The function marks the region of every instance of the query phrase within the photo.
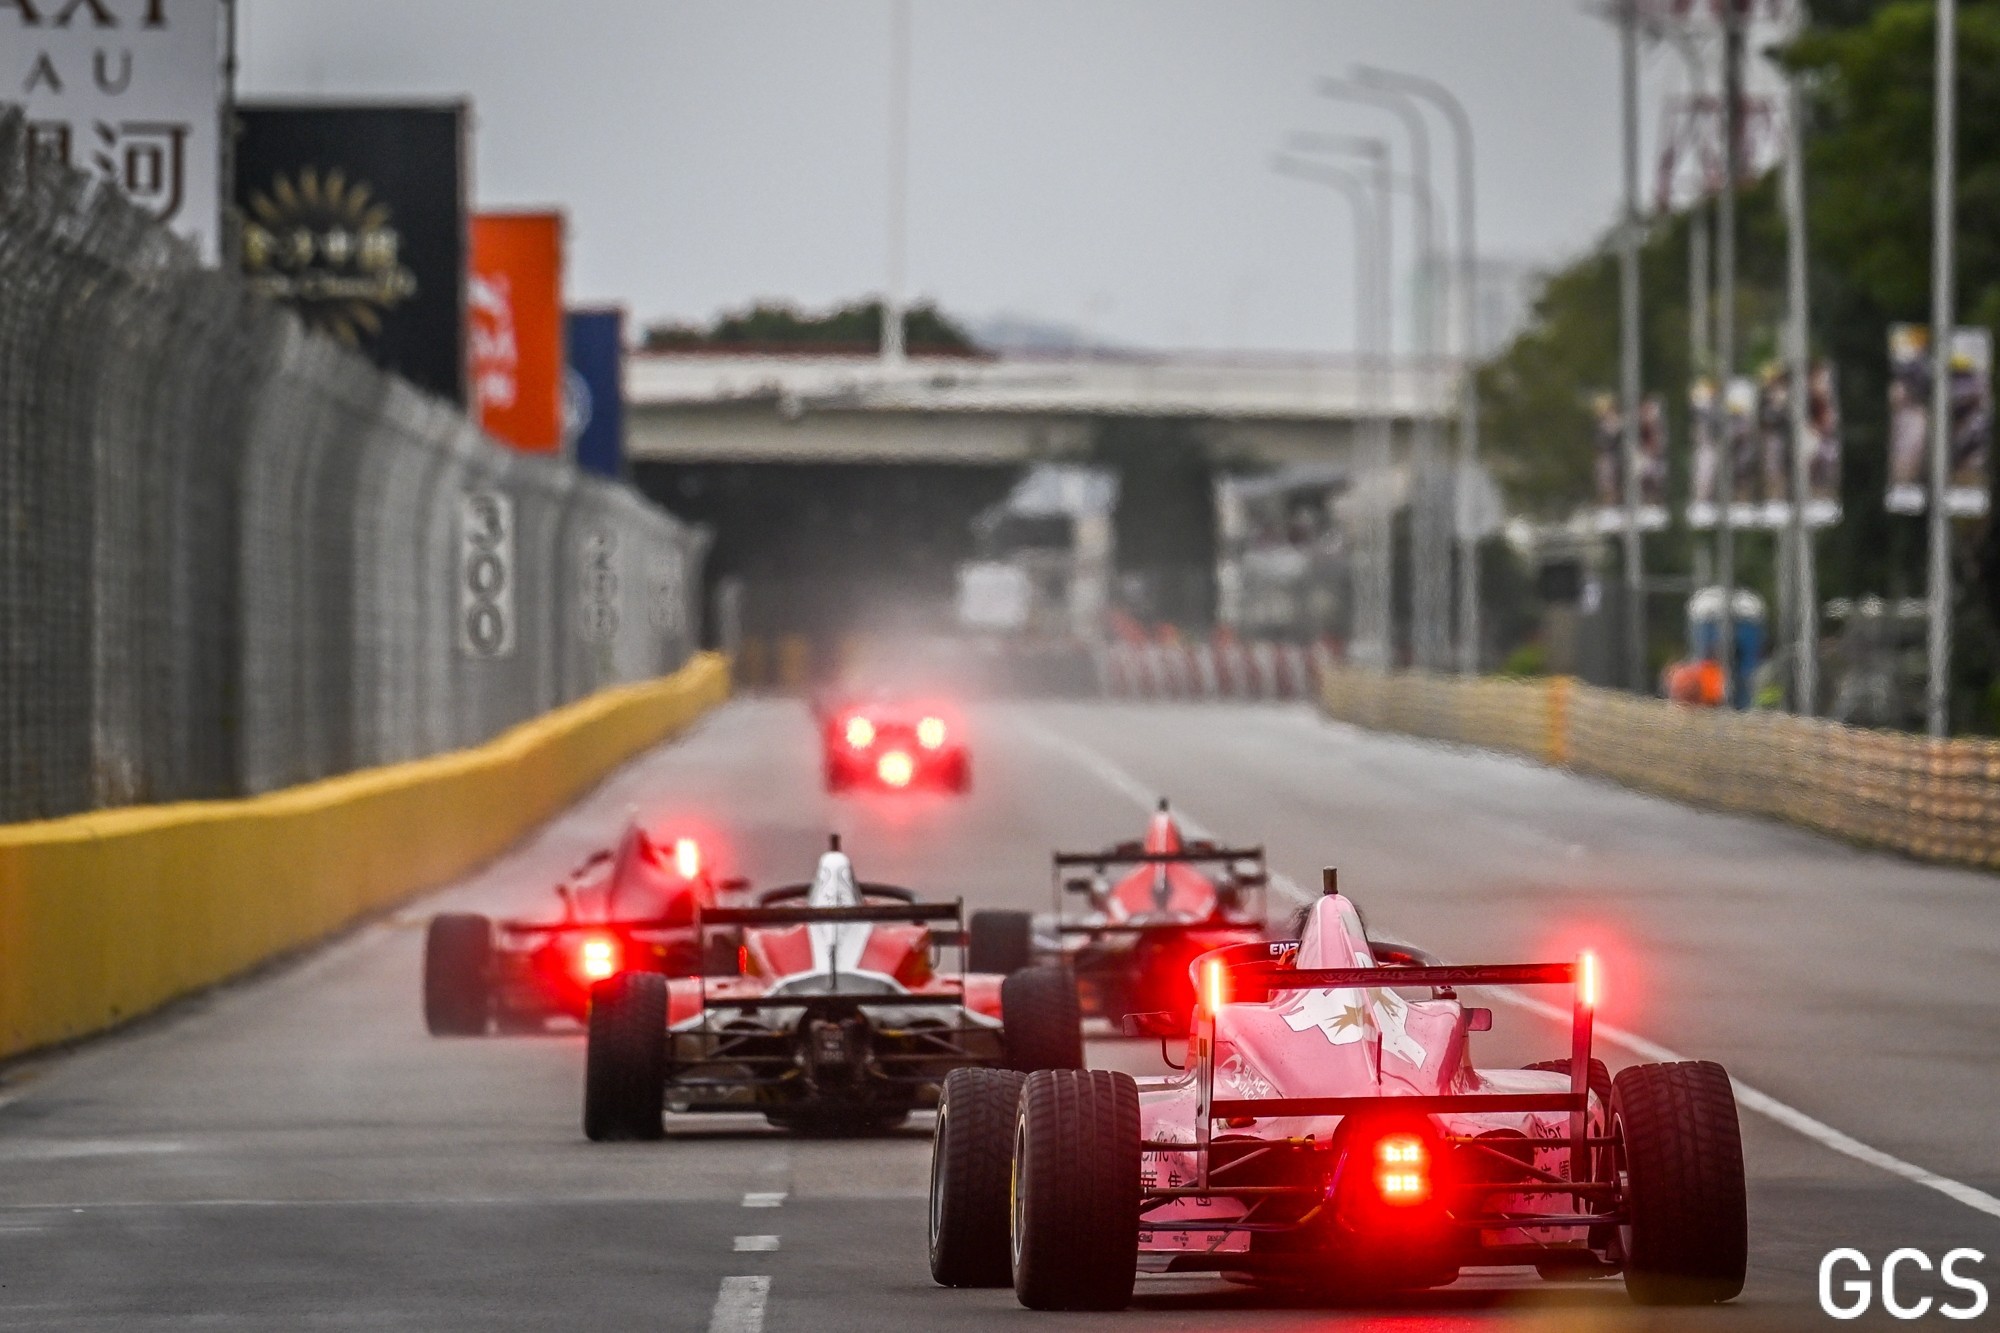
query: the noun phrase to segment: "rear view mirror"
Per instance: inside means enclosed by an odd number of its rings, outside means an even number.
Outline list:
[[[1152,1011],[1139,1013],[1126,1013],[1121,1020],[1121,1032],[1128,1037],[1170,1037],[1180,1035],[1186,1030],[1178,1015],[1171,1011]]]
[[[1087,877],[1074,877],[1063,880],[1063,887],[1066,892],[1087,895],[1093,893],[1095,886],[1095,881]]]
[[[961,930],[932,930],[929,936],[931,944],[937,948],[965,948],[969,941],[969,932]]]
[[[1465,1011],[1468,1022],[1468,1032],[1489,1032],[1493,1026],[1493,1013],[1490,1008],[1472,1007]]]
[[[717,884],[718,891],[725,892],[738,892],[749,889],[751,883],[750,878],[743,876],[732,876],[720,880]]]

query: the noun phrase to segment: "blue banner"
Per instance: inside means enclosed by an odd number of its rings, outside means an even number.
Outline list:
[[[564,400],[565,437],[571,457],[581,468],[615,479],[624,475],[624,420],[622,386],[622,309],[569,310],[565,317],[566,369]]]

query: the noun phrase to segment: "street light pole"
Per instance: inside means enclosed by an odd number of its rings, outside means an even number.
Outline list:
[[[1385,371],[1391,339],[1388,277],[1391,261],[1386,189],[1380,181],[1388,166],[1384,149],[1372,189],[1353,173],[1289,154],[1276,154],[1272,166],[1278,173],[1335,189],[1348,201],[1354,217],[1357,344],[1363,356],[1365,396],[1369,412],[1365,442],[1365,472],[1376,482],[1386,473],[1387,455]],[[1392,607],[1390,556],[1385,509],[1381,514],[1366,512],[1369,505],[1379,510],[1378,497],[1358,494],[1366,519],[1367,566],[1356,596],[1357,635],[1367,655],[1363,665],[1381,669],[1388,667]]]
[[[1644,691],[1646,626],[1642,539],[1638,519],[1640,492],[1638,476],[1641,378],[1640,202],[1639,59],[1638,0],[1622,0],[1619,14],[1621,58],[1624,200],[1619,251],[1621,302],[1621,373],[1623,488],[1623,541],[1626,597],[1625,618],[1628,687],[1636,693]]]
[[[1794,649],[1794,709],[1800,716],[1813,716],[1817,700],[1818,608],[1813,534],[1806,520],[1806,506],[1810,493],[1810,354],[1803,156],[1803,96],[1798,73],[1787,76],[1787,142],[1783,186],[1787,231],[1787,278],[1789,317],[1787,324],[1787,359],[1789,363],[1789,435],[1791,443],[1791,542],[1794,559],[1796,638]]]
[[[1437,453],[1437,421],[1426,411],[1420,411],[1413,422],[1412,441],[1412,639],[1414,663],[1423,668],[1446,668],[1451,652],[1451,590],[1449,538],[1442,528],[1447,518],[1430,492]],[[1406,94],[1330,78],[1319,81],[1321,95],[1337,100],[1368,105],[1389,111],[1401,121],[1408,139],[1417,234],[1424,258],[1419,270],[1424,279],[1415,308],[1416,347],[1426,357],[1437,354],[1448,323],[1447,289],[1437,276],[1444,249],[1437,229],[1429,131],[1419,104]],[[1291,143],[1305,151],[1322,151],[1325,136],[1293,135]]]
[[[1951,351],[1956,331],[1954,253],[1956,77],[1956,0],[1937,0],[1933,231],[1930,434],[1928,675],[1926,701],[1928,733],[1935,738],[1948,735],[1951,610],[1949,522],[1946,506],[1949,468]]]
[[[1420,76],[1358,65],[1353,71],[1355,83],[1411,96],[1436,108],[1453,131],[1457,173],[1459,264],[1458,309],[1461,392],[1455,494],[1455,533],[1458,545],[1458,670],[1464,674],[1477,673],[1481,661],[1478,553],[1478,534],[1474,531],[1471,490],[1479,452],[1476,313],[1477,254],[1475,191],[1475,146],[1471,121],[1461,101],[1442,84]]]
[[[911,0],[892,0],[889,87],[887,242],[887,287],[883,304],[879,355],[886,366],[897,366],[905,361],[905,271],[910,72]]]
[[[1734,607],[1735,579],[1733,517],[1736,444],[1728,403],[1736,356],[1736,239],[1737,189],[1742,170],[1741,153],[1744,40],[1742,0],[1723,0],[1723,124],[1725,176],[1717,203],[1717,254],[1718,274],[1716,346],[1719,459],[1717,470],[1717,550],[1720,590],[1718,659],[1728,706],[1736,707]]]

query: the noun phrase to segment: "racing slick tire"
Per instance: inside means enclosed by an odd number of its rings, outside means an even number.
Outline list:
[[[657,973],[629,972],[598,982],[592,987],[587,1036],[584,1131],[590,1141],[656,1140],[663,1137],[668,979]]]
[[[1020,1071],[962,1067],[949,1073],[937,1109],[929,1194],[929,1262],[933,1280],[945,1287],[1003,1287],[1011,1284],[1009,1237],[1009,1196],[1015,1123],[1024,1075]]]
[[[1728,1074],[1716,1062],[1688,1061],[1635,1066],[1618,1072],[1612,1089],[1613,1136],[1618,1139],[1625,1223],[1619,1227],[1628,1295],[1642,1305],[1713,1304],[1733,1299],[1743,1288],[1747,1259],[1746,1191],[1738,1112]]]
[[[1050,1310],[1118,1310],[1131,1303],[1136,1272],[1141,1192],[1140,1118],[1136,1084],[1127,1073],[1097,1070],[1043,1070],[1029,1075],[1023,1085],[1016,1117],[1009,1208],[1009,1233],[1013,1283],[1018,1300],[1027,1308]]]
[[[976,911],[971,915],[968,931],[967,971],[1007,976],[1029,966],[1033,960],[1032,916],[1029,912],[987,909]]]
[[[1080,1005],[1073,975],[1060,965],[1041,965],[1021,969],[1003,978],[1001,991],[1005,1067],[1025,1073],[1057,1069],[1081,1069],[1084,1063]]]
[[[493,950],[493,930],[489,918],[480,914],[446,913],[432,917],[426,932],[423,986],[424,1014],[428,1031],[434,1035],[482,1035],[487,1031],[490,1005],[488,976]]]

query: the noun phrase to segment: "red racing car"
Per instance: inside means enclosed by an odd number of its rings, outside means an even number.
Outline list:
[[[934,1102],[949,1072],[966,1067],[1023,1070],[1082,1067],[1083,1047],[1073,980],[1060,966],[1026,966],[1005,975],[939,967],[937,953],[948,948],[995,958],[1014,948],[1025,962],[1026,914],[977,912],[967,932],[959,903],[921,903],[905,888],[857,881],[837,838],[810,883],[766,891],[755,908],[703,909],[698,928],[729,941],[741,963],[739,976],[675,977],[629,972],[598,984],[591,996],[583,1125],[590,1140],[660,1139],[664,1112],[757,1112],[780,1128],[849,1132],[890,1128]]]
[[[1371,944],[1350,901],[1331,893],[1310,907],[1300,940],[1217,949],[1197,962],[1201,994],[1182,1075],[1143,1079],[1106,1071],[962,1072],[946,1083],[933,1152],[931,1272],[945,1286],[1013,1285],[1021,1303],[1037,1309],[1120,1309],[1132,1299],[1136,1272],[1208,1272],[1338,1301],[1445,1285],[1467,1268],[1527,1266],[1546,1277],[1623,1276],[1630,1297],[1647,1305],[1727,1302],[1742,1290],[1747,1256],[1745,1181],[1736,1105],[1726,1071],[1707,1061],[1636,1065],[1611,1078],[1590,1055],[1598,976],[1591,954],[1572,963],[1442,966],[1410,950]],[[1574,1015],[1568,1058],[1518,1069],[1479,1069],[1471,1058],[1471,1034],[1489,1029],[1492,1013],[1460,1003],[1458,986],[1570,986]]]
[[[1128,1014],[1167,1011],[1184,1023],[1195,1004],[1187,967],[1197,956],[1223,945],[1261,941],[1267,937],[1265,893],[1268,877],[1263,848],[1225,848],[1204,840],[1185,841],[1165,799],[1161,801],[1142,842],[1127,842],[1096,853],[1056,853],[1053,858],[1056,909],[1049,943],[1076,974],[1085,1012],[1118,1021]],[[1061,910],[1065,895],[1085,897],[1089,912],[1069,917]]]
[[[879,700],[822,707],[818,712],[823,742],[825,788],[834,794],[858,788],[893,791],[925,789],[961,794],[971,790],[970,756],[957,726],[947,721],[942,711]]]
[[[714,942],[706,954],[695,926],[697,909],[746,884],[740,879],[713,880],[694,839],[657,842],[636,822],[629,824],[617,847],[595,853],[555,888],[561,910],[553,918],[494,920],[480,913],[443,913],[432,918],[427,929],[422,996],[426,1025],[434,1035],[481,1035],[492,1026],[503,1032],[539,1031],[552,1016],[585,1020],[591,985],[624,970],[692,974],[714,967],[734,968],[734,955],[725,942]]]

